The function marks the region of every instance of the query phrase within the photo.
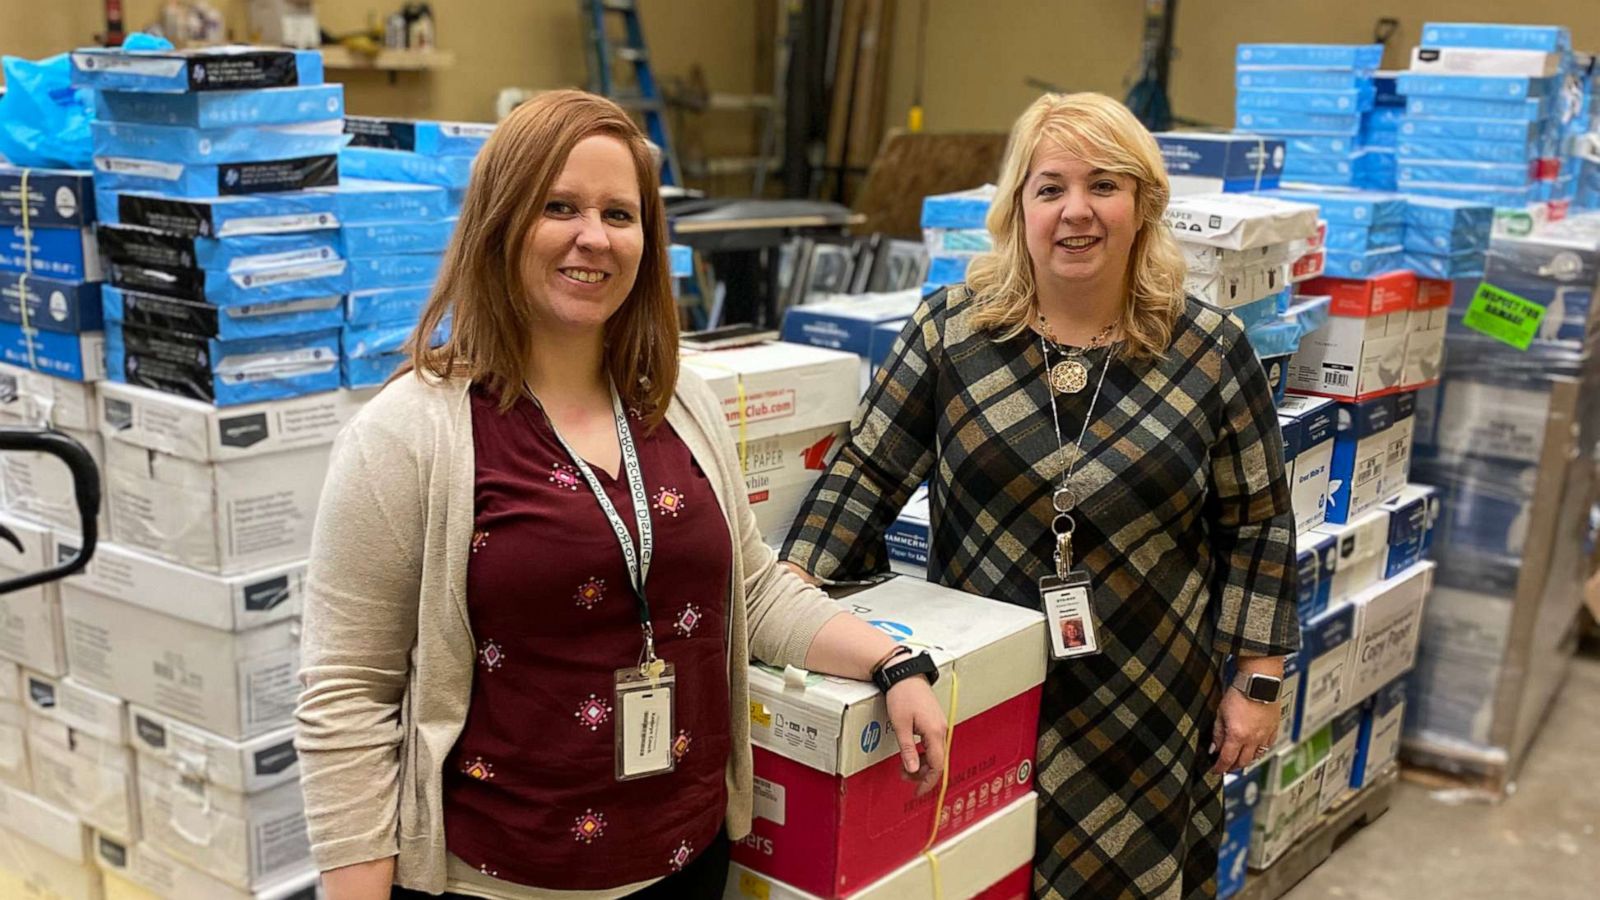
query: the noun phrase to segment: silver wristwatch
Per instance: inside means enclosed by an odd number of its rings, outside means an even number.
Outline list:
[[[1263,704],[1276,702],[1279,698],[1283,679],[1269,675],[1240,672],[1234,676],[1231,687],[1240,691],[1249,700]]]

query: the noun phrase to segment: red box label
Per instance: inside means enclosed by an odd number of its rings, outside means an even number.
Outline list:
[[[1454,283],[1449,280],[1425,278],[1418,278],[1417,297],[1413,309],[1434,309],[1448,307],[1452,300]]]
[[[1331,297],[1330,314],[1354,317],[1381,316],[1412,308],[1416,302],[1418,290],[1418,277],[1411,271],[1394,271],[1364,279],[1320,278],[1305,282],[1299,287],[1299,293],[1307,295],[1327,295]]]

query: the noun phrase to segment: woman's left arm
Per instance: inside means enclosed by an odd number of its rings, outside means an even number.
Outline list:
[[[1235,657],[1241,672],[1282,676],[1282,658],[1300,647],[1295,572],[1295,528],[1283,458],[1282,437],[1265,372],[1249,342],[1239,333],[1225,349],[1220,375],[1221,419],[1217,439],[1210,452],[1210,486],[1205,511],[1215,570],[1212,587],[1216,627],[1215,650]],[[1274,744],[1279,718],[1277,705],[1257,703],[1228,687],[1218,713],[1213,752],[1219,754],[1212,771],[1220,773],[1242,767],[1255,759],[1258,749]]]

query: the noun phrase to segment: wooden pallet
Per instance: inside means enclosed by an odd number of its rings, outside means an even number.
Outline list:
[[[1278,861],[1266,870],[1249,872],[1242,890],[1235,896],[1235,900],[1277,900],[1324,862],[1359,830],[1381,817],[1390,807],[1399,777],[1398,767],[1390,767],[1378,776],[1372,785],[1339,808],[1329,812]]]

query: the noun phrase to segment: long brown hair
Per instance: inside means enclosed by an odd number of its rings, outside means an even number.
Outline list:
[[[551,187],[578,141],[597,135],[614,137],[626,144],[633,159],[641,194],[641,221],[645,242],[636,281],[627,299],[605,325],[605,365],[625,403],[642,415],[649,429],[663,421],[678,376],[678,324],[676,304],[671,292],[665,212],[653,157],[639,128],[618,105],[603,97],[572,89],[545,93],[517,107],[497,127],[477,157],[459,219],[440,274],[406,349],[412,369],[439,377],[464,376],[498,392],[503,410],[512,407],[521,391],[531,352],[526,337],[535,326],[522,275],[522,260],[531,230],[541,217]],[[449,338],[439,347],[430,347],[432,337],[448,314],[452,320]]]

